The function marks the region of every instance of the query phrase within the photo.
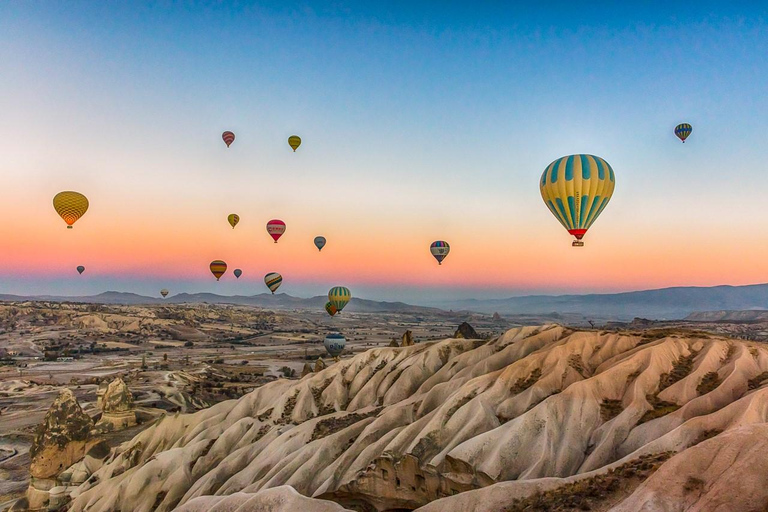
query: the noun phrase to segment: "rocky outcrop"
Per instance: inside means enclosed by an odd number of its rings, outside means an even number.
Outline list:
[[[463,322],[457,329],[454,334],[454,338],[473,339],[479,339],[480,337],[473,327],[467,322]]]
[[[313,373],[313,369],[311,365],[307,362],[305,362],[301,375],[301,378],[305,377],[305,376],[310,374]]]
[[[92,419],[84,413],[72,391],[64,388],[49,409],[42,424],[38,428],[30,448],[30,470],[31,480],[27,495],[28,506],[30,510],[42,510],[47,507],[50,497],[50,491],[57,486],[60,473],[82,459],[94,440],[91,433],[94,426]]]
[[[321,357],[316,360],[316,362],[314,368],[314,372],[319,372],[325,369],[326,365],[322,358]]]
[[[414,344],[414,342],[411,330],[406,330],[402,337],[401,347],[406,347],[415,345]]]
[[[94,426],[92,419],[83,411],[71,390],[64,388],[51,406],[36,433],[29,453],[31,458],[30,471],[31,476],[35,478],[55,478],[62,470],[67,468],[84,456],[86,451],[86,447],[91,439],[90,431]]]
[[[118,431],[136,425],[136,413],[132,395],[129,389],[123,380],[117,376],[107,387],[103,395],[101,406],[102,408],[102,416],[96,426],[100,431]]]
[[[492,317],[492,321],[497,322],[501,322],[504,320],[498,312],[494,312]]]

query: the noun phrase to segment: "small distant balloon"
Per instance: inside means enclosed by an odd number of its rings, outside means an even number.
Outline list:
[[[164,299],[169,294],[169,290],[165,289],[162,289],[160,292],[161,295]]]
[[[286,224],[281,220],[277,219],[273,219],[268,222],[266,227],[269,234],[274,240],[277,244],[278,239],[282,236],[286,229]]]
[[[340,286],[336,286],[331,289],[328,294],[328,298],[330,303],[335,307],[339,314],[349,302],[351,299],[351,293],[349,289],[345,287]]]
[[[314,238],[314,244],[318,249],[320,252],[326,244],[326,238],[322,236],[318,236]]]
[[[227,219],[229,223],[232,226],[233,230],[238,223],[239,223],[240,219],[239,215],[233,213],[228,215]]]
[[[89,201],[83,194],[72,191],[64,191],[55,195],[53,199],[53,205],[56,211],[66,223],[68,230],[72,228],[73,224],[85,214],[89,206]]]
[[[292,148],[294,152],[295,152],[297,148],[301,145],[301,139],[299,136],[293,135],[288,138],[288,142],[289,144]]]
[[[683,123],[676,126],[674,132],[677,137],[684,143],[692,131],[692,126],[687,123]]]
[[[217,282],[221,276],[225,273],[227,269],[227,265],[224,261],[220,260],[215,260],[211,262],[209,267],[211,272],[216,278]]]
[[[282,280],[282,275],[276,272],[272,272],[265,275],[264,281],[267,287],[271,290],[272,294],[274,294],[281,284]]]
[[[85,271],[85,267],[81,265],[79,266],[77,266],[76,269],[79,274],[81,274]]]
[[[326,337],[324,341],[324,345],[328,353],[333,357],[337,357],[342,354],[346,344],[346,339],[342,334],[338,333],[329,333]]]
[[[325,305],[325,309],[328,314],[332,317],[339,311],[336,308],[331,302],[327,302]]]
[[[238,280],[241,275],[242,275],[242,270],[238,268],[233,271],[233,273]]]
[[[233,143],[235,139],[235,135],[233,132],[229,131],[224,131],[222,134],[222,138],[228,148],[229,148],[232,143]]]
[[[430,251],[433,256],[437,261],[440,266],[442,262],[449,253],[450,251],[450,247],[448,243],[444,241],[434,241],[430,247]]]

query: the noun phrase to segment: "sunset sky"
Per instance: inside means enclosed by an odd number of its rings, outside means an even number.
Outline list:
[[[745,2],[650,3],[596,2],[465,3],[464,8],[443,2],[226,2],[210,6],[176,3],[55,2],[0,2],[0,208],[4,221],[0,226],[0,293],[81,295],[115,290],[157,295],[158,290],[250,295],[267,291],[262,276],[273,270],[283,274],[282,292],[300,296],[323,294],[333,285],[347,285],[357,297],[418,302],[451,298],[630,290],[682,285],[748,284],[768,281],[768,143],[768,11]],[[594,153],[609,162],[617,174],[614,197],[579,249],[541,201],[537,182],[549,162],[572,153]],[[91,200],[88,213],[69,231],[51,206],[52,197],[61,190],[79,190]],[[452,252],[439,267],[428,251],[434,240],[448,240]],[[274,245],[264,226],[272,217],[286,221],[287,233]],[[217,283],[207,269],[211,259],[225,259],[230,271]],[[675,124],[691,122],[694,132],[684,145],[672,134]],[[237,139],[228,150],[220,138],[223,130],[235,131]],[[295,154],[286,143],[292,133],[304,140]],[[320,233],[329,241],[320,254],[311,242]],[[225,219],[234,212],[243,219],[234,231]],[[244,270],[238,281],[230,270]]]

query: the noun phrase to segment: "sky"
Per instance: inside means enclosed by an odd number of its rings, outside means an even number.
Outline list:
[[[284,275],[280,291],[301,297],[323,294],[334,285],[347,285],[357,297],[418,302],[467,297],[486,298],[531,294],[608,292],[688,285],[747,284],[767,281],[768,98],[767,94],[768,10],[755,2],[463,2],[319,2],[110,2],[0,2],[0,241],[0,293],[82,295],[114,290],[156,295],[160,290],[250,295],[267,291],[262,276],[274,270]],[[612,200],[578,248],[543,203],[537,185],[542,172],[554,159],[578,152],[604,157],[616,172],[616,188]],[[87,214],[69,231],[52,207],[51,198],[61,190],[79,190],[91,200]],[[440,267],[430,255],[428,246],[436,240],[448,240],[452,251]],[[273,217],[286,221],[286,234],[274,245],[264,226]],[[218,282],[209,274],[208,263],[223,258],[231,270]],[[672,134],[675,124],[692,123],[694,131],[684,145]],[[286,141],[293,133],[302,137],[302,146],[293,154]],[[228,213],[238,213],[242,220],[234,231],[226,222]],[[231,149],[220,140],[224,129],[236,133]],[[329,240],[321,253],[311,243],[317,234]],[[244,270],[239,281],[230,274],[235,267]]]

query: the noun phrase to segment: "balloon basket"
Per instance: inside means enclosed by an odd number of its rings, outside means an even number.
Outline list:
[[[584,242],[579,240],[575,240],[572,242],[572,246],[575,247],[582,247],[584,246]]]

